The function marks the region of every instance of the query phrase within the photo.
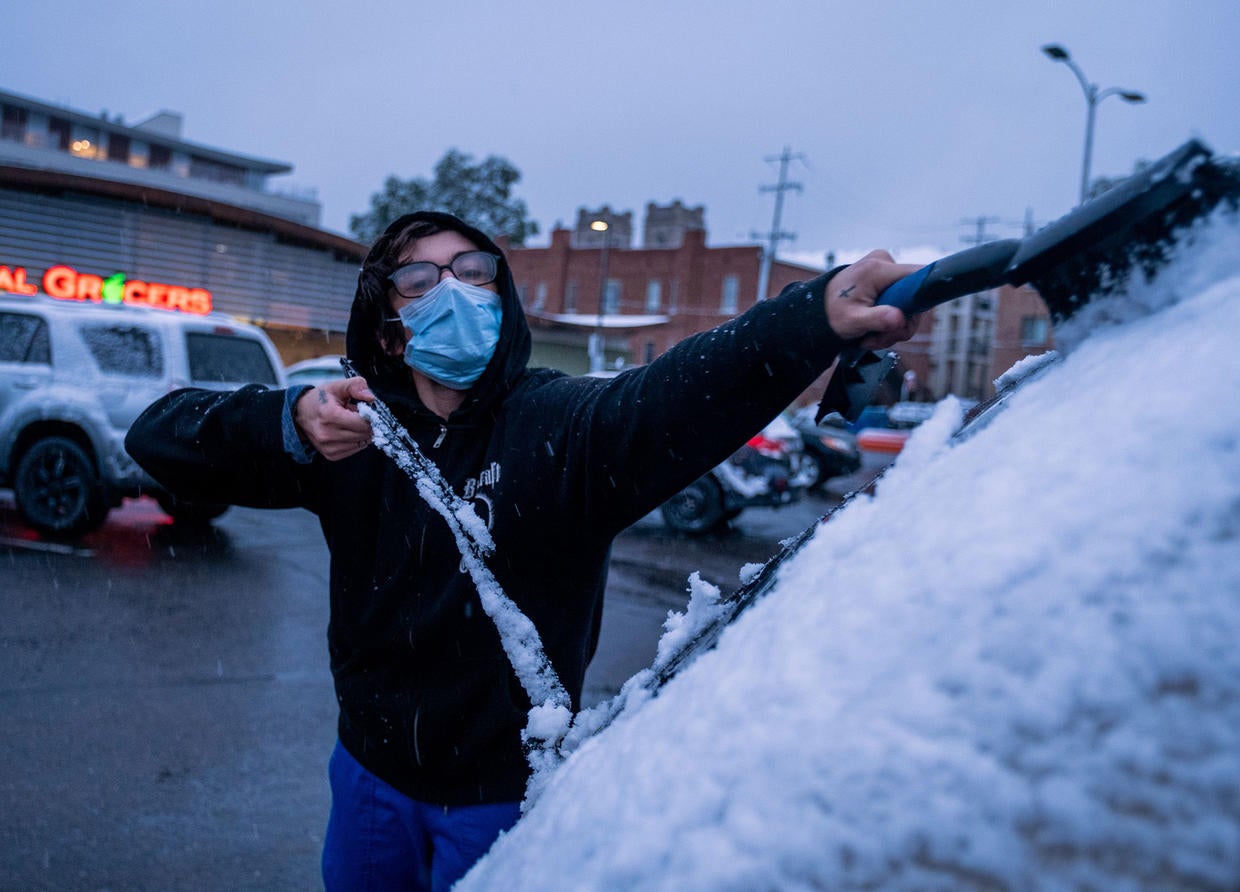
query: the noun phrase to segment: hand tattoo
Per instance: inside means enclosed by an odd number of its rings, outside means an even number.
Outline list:
[[[839,297],[844,298],[848,297],[855,289],[857,284],[853,284],[844,289],[839,293]]]

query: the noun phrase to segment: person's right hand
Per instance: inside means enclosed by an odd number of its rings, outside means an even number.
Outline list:
[[[875,250],[834,276],[829,283],[825,296],[827,317],[834,331],[846,341],[858,340],[862,349],[881,349],[910,338],[916,333],[918,322],[917,316],[908,317],[895,306],[879,306],[875,304],[884,289],[921,268],[917,265],[897,264],[887,251]]]
[[[356,405],[359,401],[372,402],[375,398],[363,377],[328,382],[308,390],[299,397],[294,407],[293,419],[299,433],[305,441],[328,460],[339,460],[357,453],[370,444],[372,432],[369,422],[360,415]]]

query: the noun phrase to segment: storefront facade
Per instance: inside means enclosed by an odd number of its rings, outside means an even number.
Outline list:
[[[44,294],[67,301],[137,304],[186,313],[220,312],[261,326],[273,340],[285,363],[344,350],[344,335],[364,245],[318,228],[319,208],[316,200],[269,190],[267,177],[292,170],[290,165],[203,146],[180,139],[180,116],[165,111],[136,126],[0,91],[4,127],[0,134],[0,291],[18,295]]]

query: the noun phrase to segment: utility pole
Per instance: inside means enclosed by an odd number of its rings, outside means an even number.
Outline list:
[[[1031,236],[1035,231],[1035,224],[1033,208],[1029,205],[1026,209],[1023,225],[1023,235],[1026,237]]]
[[[1000,222],[1000,218],[992,216],[979,216],[975,218],[965,218],[960,221],[960,225],[973,225],[977,228],[975,234],[971,236],[962,236],[961,239],[965,244],[974,245],[981,245],[993,239],[988,237],[985,231],[988,224]]]
[[[763,251],[759,277],[757,301],[766,299],[769,282],[771,265],[776,255],[778,243],[784,240],[795,240],[795,233],[787,233],[780,230],[784,192],[790,190],[802,191],[802,184],[794,182],[789,182],[787,178],[789,162],[805,158],[802,153],[792,153],[790,147],[785,146],[780,156],[768,156],[764,159],[768,162],[780,162],[779,177],[777,185],[760,187],[760,192],[775,192],[776,196],[771,230],[766,235],[755,233],[750,237],[767,239],[767,246]]]

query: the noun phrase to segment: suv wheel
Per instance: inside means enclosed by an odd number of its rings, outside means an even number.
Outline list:
[[[672,497],[660,508],[664,521],[668,527],[675,531],[694,534],[705,533],[719,525],[724,518],[722,495],[718,485],[708,477],[703,477],[688,486]]]
[[[79,444],[65,437],[48,437],[35,442],[20,459],[14,479],[14,493],[19,510],[29,525],[44,534],[56,536],[74,536],[101,526],[107,512],[103,491],[90,456]]]

